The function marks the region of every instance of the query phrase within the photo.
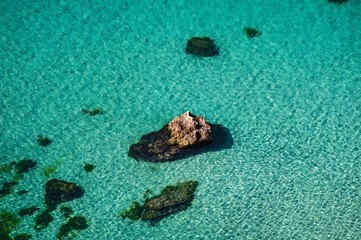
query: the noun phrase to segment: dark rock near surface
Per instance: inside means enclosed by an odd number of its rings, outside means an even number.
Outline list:
[[[48,208],[52,209],[54,208],[60,203],[73,200],[73,199],[82,197],[84,194],[84,190],[80,187],[78,186],[74,183],[56,179],[51,179],[46,183],[45,190],[46,191],[45,196],[45,203],[47,204]]]
[[[166,162],[186,157],[190,155],[199,153],[205,149],[219,150],[222,146],[230,143],[229,140],[233,143],[229,133],[222,126],[207,123],[203,117],[196,116],[188,112],[187,112],[182,115],[177,117],[158,131],[152,132],[141,137],[140,141],[129,148],[128,155],[131,157],[138,160],[143,160],[153,162]]]
[[[149,221],[152,223],[155,223],[165,217],[183,210],[185,210],[190,206],[192,201],[194,197],[194,193],[198,184],[198,181],[189,181],[180,183],[175,186],[168,186],[162,190],[161,194],[157,196],[151,198],[146,201],[143,207],[143,211],[142,220]]]
[[[193,37],[187,41],[186,50],[185,48],[186,53],[202,57],[210,57],[215,56],[219,54],[219,48],[215,45],[214,40],[208,37]]]

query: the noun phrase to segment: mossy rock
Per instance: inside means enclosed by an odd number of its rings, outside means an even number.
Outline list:
[[[243,29],[245,33],[248,38],[254,38],[259,36],[263,33],[262,32],[255,28],[249,27],[244,27]]]
[[[15,168],[17,173],[20,174],[27,172],[28,172],[37,165],[36,161],[35,161],[31,159],[23,159],[16,163]]]
[[[91,172],[95,169],[95,165],[91,164],[85,164],[87,165],[83,165],[85,166],[83,167],[86,172]]]
[[[205,57],[210,57],[214,56],[219,55],[219,49],[216,45],[214,40],[209,37],[193,37],[187,41],[185,52],[196,56]]]
[[[20,218],[16,216],[16,214],[6,211],[1,211],[0,214],[0,239],[11,239],[9,235],[10,233],[18,228],[20,223]]]
[[[70,218],[67,223],[64,224],[60,227],[59,232],[57,235],[58,240],[59,239],[63,239],[63,238],[68,236],[72,231],[77,230],[83,230],[89,227],[88,226],[88,225],[85,218],[82,216],[77,216]]]
[[[0,167],[0,175],[9,174],[12,172],[14,164],[15,166],[16,164],[16,162],[9,162],[11,163],[1,164]]]
[[[82,109],[82,113],[85,115],[93,116],[100,115],[104,113],[104,110],[101,108],[92,108],[90,109]]]
[[[37,141],[40,146],[45,147],[49,145],[53,142],[50,138],[40,135],[37,136]]]
[[[328,0],[329,3],[338,4],[339,5],[347,3],[349,0]]]
[[[49,166],[51,167],[47,167],[43,168],[43,172],[46,178],[49,178],[51,174],[55,172],[57,169],[57,167],[55,166]]]
[[[70,201],[74,199],[82,197],[84,194],[84,190],[80,187],[78,186],[74,183],[56,179],[52,179],[48,181],[47,182],[45,188],[46,193],[45,194],[45,202],[49,208],[53,209],[54,208],[60,203]]]
[[[34,229],[38,231],[40,231],[46,228],[54,219],[50,213],[50,210],[48,209],[42,212],[42,213],[35,217],[35,224]]]
[[[129,208],[121,212],[120,215],[123,218],[128,218],[132,220],[137,220],[141,218],[143,211],[143,206],[139,205],[141,204],[137,202],[133,202]]]
[[[39,208],[35,206],[30,206],[32,207],[21,209],[18,213],[18,215],[22,217],[27,215],[31,216],[32,215],[37,211],[40,209],[41,208]]]

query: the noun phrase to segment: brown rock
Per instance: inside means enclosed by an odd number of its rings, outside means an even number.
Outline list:
[[[181,148],[186,148],[195,146],[200,144],[209,142],[212,140],[211,131],[211,126],[206,122],[205,118],[193,115],[188,111],[181,115],[177,117],[168,124],[168,129],[170,132],[170,136],[169,143],[178,145]]]

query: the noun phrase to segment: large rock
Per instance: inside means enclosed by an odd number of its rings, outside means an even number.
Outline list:
[[[211,131],[211,126],[206,122],[205,118],[193,115],[188,111],[182,115],[177,117],[168,124],[168,129],[170,133],[170,137],[169,142],[171,144],[175,144],[181,148],[185,148],[192,147],[206,143],[210,142],[212,140]]]
[[[212,140],[212,129],[211,124],[207,123],[203,117],[196,116],[188,112],[187,112],[182,115],[177,117],[158,131],[152,132],[142,137],[139,142],[131,146],[128,153],[131,157],[148,161],[157,162],[163,162],[178,159],[184,157],[209,144]]]

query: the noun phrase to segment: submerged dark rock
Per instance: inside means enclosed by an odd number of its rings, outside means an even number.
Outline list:
[[[143,210],[142,220],[149,221],[152,223],[154,223],[169,215],[185,210],[190,206],[192,201],[194,197],[194,193],[198,184],[198,181],[189,181],[180,183],[175,186],[168,186],[162,190],[161,194],[152,198],[148,199],[144,205]]]
[[[177,117],[168,124],[164,126],[159,130],[142,136],[139,142],[133,145],[129,148],[128,155],[134,159],[155,162],[165,162],[183,158],[192,154],[196,154],[207,148],[215,150],[225,143],[226,143],[229,133],[221,129],[221,126],[208,123],[203,117],[196,116],[189,112],[187,112],[182,115]]]
[[[347,3],[349,0],[328,0],[329,3],[339,4],[338,5]]]
[[[83,230],[89,227],[88,226],[86,219],[82,216],[75,216],[70,218],[69,218],[68,222],[64,224],[60,227],[59,232],[57,235],[57,239],[69,239],[68,236],[72,231],[77,230]]]
[[[84,194],[84,190],[80,187],[78,186],[74,183],[56,179],[51,179],[46,183],[45,190],[46,191],[45,196],[45,203],[47,204],[48,208],[52,209],[56,207],[59,203],[70,201],[74,199],[82,197]]]
[[[208,37],[193,37],[187,41],[186,50],[185,48],[186,53],[201,57],[210,57],[214,56],[219,55],[219,49],[215,44],[214,40]]]
[[[170,215],[186,209],[191,206],[191,203],[194,198],[194,193],[198,184],[198,181],[189,181],[180,183],[174,186],[168,186],[163,189],[159,195],[146,199],[144,206],[137,202],[133,202],[131,206],[127,209],[120,213],[120,216],[124,218],[128,218],[132,220],[136,220],[140,219],[144,221],[149,221],[153,224]]]
[[[33,168],[35,167],[37,163],[34,160],[30,159],[23,159],[16,163],[15,168],[17,173],[19,174],[23,173],[28,172]]]
[[[32,206],[32,207],[21,209],[18,213],[18,215],[22,217],[27,215],[31,216],[32,215],[37,211],[41,209],[35,206]]]

